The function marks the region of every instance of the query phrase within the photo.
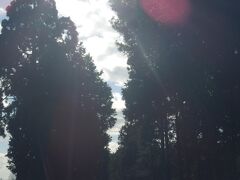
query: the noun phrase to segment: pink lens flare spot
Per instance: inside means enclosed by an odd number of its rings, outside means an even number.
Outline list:
[[[142,7],[146,14],[156,21],[158,21],[158,22],[170,25],[177,25],[185,23],[187,21],[191,11],[190,3],[189,0],[140,0],[140,3]]]

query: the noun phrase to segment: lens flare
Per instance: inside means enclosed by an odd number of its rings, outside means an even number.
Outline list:
[[[190,4],[189,0],[140,0],[140,3],[142,7],[146,14],[150,16],[153,20],[158,21],[158,22],[170,25],[177,25],[182,24],[186,22],[190,14],[191,10]]]

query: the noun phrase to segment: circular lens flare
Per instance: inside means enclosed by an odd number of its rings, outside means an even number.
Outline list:
[[[182,24],[186,22],[190,14],[191,9],[189,0],[140,0],[140,3],[142,7],[146,14],[156,21],[158,21],[158,22],[170,25],[177,25]]]

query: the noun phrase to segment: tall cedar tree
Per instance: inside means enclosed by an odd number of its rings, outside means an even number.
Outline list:
[[[114,116],[115,112],[112,108],[112,97],[111,90],[105,82],[100,78],[101,73],[97,72],[90,56],[85,51],[81,44],[78,43],[78,35],[75,25],[69,18],[59,17],[54,0],[14,0],[7,8],[7,19],[2,20],[2,33],[0,36],[0,59],[1,97],[7,101],[1,105],[1,119],[0,124],[2,128],[1,134],[4,134],[3,128],[6,127],[10,137],[8,155],[10,164],[9,168],[16,176],[18,180],[40,180],[49,179],[53,180],[86,179],[92,180],[99,179],[107,179],[108,143],[110,139],[106,132],[110,128],[114,125],[115,120]]]
[[[113,20],[113,27],[123,35],[125,43],[118,43],[120,51],[127,54],[130,78],[123,90],[123,96],[126,102],[126,108],[124,112],[126,123],[120,133],[120,147],[113,159],[112,175],[113,179],[130,180],[138,179],[145,180],[161,179],[165,180],[176,179],[182,180],[187,179],[201,180],[208,179],[214,180],[225,179],[232,179],[236,180],[240,178],[240,126],[238,109],[240,108],[240,99],[239,90],[240,86],[239,55],[240,43],[239,2],[223,0],[219,1],[195,0],[190,1],[192,10],[188,22],[182,25],[171,26],[151,19],[144,11],[139,0],[111,0],[112,9],[117,13],[118,18]]]

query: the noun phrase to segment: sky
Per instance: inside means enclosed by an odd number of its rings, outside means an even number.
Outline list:
[[[117,112],[117,123],[109,132],[112,138],[112,140],[109,145],[110,149],[114,152],[118,148],[117,142],[119,131],[124,122],[123,118],[122,111],[125,106],[124,102],[121,95],[121,88],[128,79],[127,66],[127,58],[122,55],[118,50],[115,44],[116,41],[121,39],[120,35],[112,29],[110,22],[111,18],[115,16],[114,12],[111,9],[108,4],[108,0],[55,0],[57,4],[57,8],[60,16],[64,16],[69,17],[74,21],[77,27],[79,34],[79,40],[83,42],[83,44],[88,52],[90,53],[93,58],[98,70],[102,70],[104,72],[102,78],[111,86],[113,95],[113,108],[115,108]],[[7,163],[7,160],[5,156],[7,150],[8,144],[8,139],[4,139],[0,138],[0,178],[7,179],[9,172],[6,167]],[[9,4],[10,0],[0,0],[0,21],[4,18],[5,14],[5,7]]]

